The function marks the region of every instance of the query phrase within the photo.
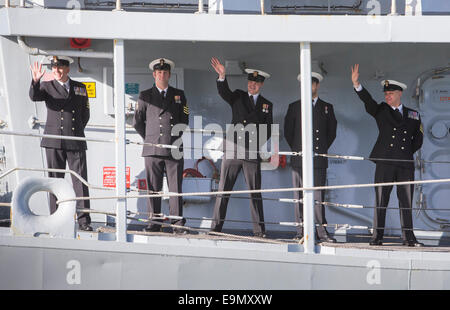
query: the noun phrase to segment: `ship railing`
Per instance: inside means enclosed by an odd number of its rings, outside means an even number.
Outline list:
[[[235,233],[227,233],[211,231],[210,229],[199,226],[194,226],[194,222],[203,223],[206,221],[212,222],[215,219],[205,217],[173,216],[167,215],[163,213],[153,214],[146,212],[136,212],[128,211],[126,215],[136,215],[126,217],[131,220],[135,220],[147,224],[154,224],[171,229],[175,229],[184,230],[202,235],[209,235],[233,239],[255,241],[269,243],[303,243],[303,239],[298,240],[289,238],[286,233],[284,237],[272,238],[265,238],[246,236],[246,232]],[[425,233],[429,236],[443,235],[447,232],[450,225],[443,223],[439,229],[420,229],[392,227],[389,228],[363,225],[357,225],[337,223],[332,223],[322,224],[316,223],[313,225],[317,228],[321,227],[334,229],[336,237],[336,232],[342,233],[351,230],[364,231],[356,237],[363,238],[368,238],[367,233],[372,234],[374,230],[381,229],[392,231],[410,231],[423,234]],[[247,220],[227,219],[222,221],[229,223],[263,224],[267,226],[286,227],[303,227],[305,223],[280,221],[280,222],[267,221],[257,222]],[[171,220],[183,220],[189,220],[191,224],[188,226],[182,226],[161,222]],[[90,209],[78,209],[79,212],[96,213],[101,213],[114,216],[113,212],[98,211]],[[153,236],[156,233],[149,233],[139,230],[130,230],[129,233]],[[99,227],[97,232],[112,232],[115,230],[109,227]],[[395,211],[402,208],[391,208],[386,211]],[[144,214],[147,218],[140,218],[135,216],[143,216]],[[450,211],[449,209],[440,209],[443,210]],[[251,199],[248,196],[244,199]],[[377,208],[375,207],[367,207],[370,208]],[[321,203],[326,205],[327,203]],[[262,199],[267,200],[267,198]]]
[[[69,201],[88,200],[120,199],[147,198],[176,197],[199,196],[206,196],[211,195],[215,196],[222,195],[247,194],[279,193],[283,192],[306,191],[334,190],[345,189],[365,188],[391,186],[416,185],[450,183],[450,178],[445,178],[443,179],[436,179],[412,181],[389,182],[379,183],[366,183],[343,185],[316,186],[310,187],[273,188],[269,189],[249,190],[218,191],[212,192],[202,192],[180,193],[169,192],[165,193],[157,193],[145,195],[122,195],[108,196],[86,197],[79,197],[58,201],[57,204]],[[283,198],[284,203],[288,201]],[[297,202],[299,201],[292,200],[292,202]],[[349,207],[352,205],[347,205],[345,206]],[[356,205],[352,206],[356,208]]]
[[[132,199],[147,198],[170,197],[205,196],[209,195],[214,196],[225,196],[230,198],[251,199],[256,198],[244,197],[237,197],[232,195],[247,194],[280,193],[282,192],[328,190],[363,188],[370,188],[386,186],[418,185],[431,184],[450,183],[450,179],[442,179],[414,181],[359,184],[325,186],[290,188],[279,188],[255,190],[242,190],[224,191],[208,192],[178,193],[168,192],[170,193],[137,195],[115,196],[77,197],[72,199],[60,200],[56,202],[58,204],[70,201],[88,200],[121,199]],[[178,219],[204,221],[213,220],[204,217],[200,218],[169,216],[162,214],[154,214],[146,212],[131,212],[127,211],[127,218],[132,219],[149,224],[155,224],[174,229],[190,231],[227,238],[238,239],[255,240],[268,243],[286,243],[286,241],[275,240],[264,238],[243,236],[211,231],[209,229],[195,228],[191,226],[182,226],[160,222],[161,220]],[[369,232],[380,228],[360,225],[340,224],[321,224],[315,223],[314,227],[330,227],[341,230],[348,230],[352,229],[365,230]],[[354,204],[347,204],[315,201],[315,203],[320,203],[326,207],[362,209],[366,208],[375,209],[380,207],[367,206]],[[262,200],[269,200],[292,204],[303,203],[303,199],[275,198],[265,198],[261,197]],[[448,226],[443,222],[440,229],[433,230],[394,228],[390,228],[390,230],[407,230],[425,232],[436,232],[443,233]],[[305,226],[305,223],[291,222],[260,222],[269,225],[292,226]],[[231,222],[254,223],[250,221],[224,219],[223,222]],[[145,219],[134,217],[128,217],[132,213],[139,215],[147,215],[149,219]],[[423,211],[423,208],[391,208],[390,210],[403,209]],[[441,208],[432,210],[450,211],[450,209]],[[298,242],[303,243],[303,238]]]
[[[212,221],[214,218],[172,216],[161,213],[157,214],[151,214],[147,212],[137,212],[127,211],[127,219],[137,221],[146,224],[154,224],[159,225],[163,228],[183,230],[200,235],[218,236],[221,239],[235,240],[276,244],[303,244],[303,238],[299,240],[295,240],[287,237],[275,238],[264,238],[252,236],[246,236],[245,232],[241,233],[233,233],[215,232],[201,227],[197,227],[191,224],[190,226],[183,226],[166,223],[162,221],[175,220],[188,220],[192,223],[196,222]],[[350,230],[366,231],[370,234],[377,229],[381,229],[388,230],[384,227],[375,227],[371,226],[336,223],[319,224],[315,222],[314,226],[317,228],[321,227],[334,229],[335,233],[338,231],[341,233]],[[447,232],[450,225],[445,223],[441,225],[441,229],[425,229],[403,228],[389,227],[389,231],[413,231],[413,232],[441,234]],[[294,222],[285,222],[287,221],[275,222],[265,221],[256,223],[268,226],[276,226],[303,227],[304,223]],[[101,214],[114,217],[117,213],[110,211],[99,210],[91,209],[77,209],[77,213]],[[107,226],[100,226],[95,230],[99,233],[115,233],[115,228]],[[126,233],[131,234],[153,236],[160,234],[158,233],[151,233],[129,229]],[[246,220],[224,219],[223,222],[234,223],[243,223],[254,224],[255,222]],[[150,219],[145,219],[130,215],[151,215]],[[0,207],[11,207],[11,203],[0,203]],[[1,219],[0,223],[10,222],[10,219]],[[386,211],[394,211],[401,208],[391,208]],[[367,234],[363,235],[356,237],[367,238]],[[322,202],[323,205],[330,205],[331,203]],[[342,206],[342,204],[333,204],[335,206]],[[280,200],[286,201],[289,199],[281,199]],[[363,207],[366,208],[377,208],[375,207]],[[448,209],[438,209],[448,211]],[[246,196],[245,199],[251,199]]]
[[[360,161],[371,161],[409,163],[414,163],[417,168],[422,169],[424,164],[450,164],[450,161],[425,160],[418,157],[415,159],[402,159],[382,158],[368,157],[356,155],[324,154],[314,152],[313,155],[317,157],[324,157],[332,159],[338,159]],[[0,135],[6,135],[30,137],[51,139],[64,140],[69,140],[90,142],[111,143],[116,143],[115,139],[102,139],[89,137],[67,136],[60,135],[38,134],[27,132],[14,131],[0,130]],[[303,152],[285,151],[276,151],[272,152],[258,151],[253,151],[249,150],[248,153],[256,153],[265,155],[266,158],[275,155],[298,156],[302,156]],[[178,149],[179,147],[174,145],[158,144],[146,142],[133,141],[126,138],[126,144],[133,144],[143,146],[151,146],[159,148]],[[186,127],[185,132],[200,133],[216,133],[227,134],[223,131],[199,129]],[[221,148],[214,148],[183,146],[183,149],[217,151],[221,151]],[[113,125],[102,125],[98,124],[90,126],[92,128],[113,128]],[[132,127],[128,125],[126,129],[132,129]],[[36,123],[46,123],[40,121]]]
[[[66,202],[84,200],[127,199],[152,198],[172,196],[179,197],[206,195],[219,196],[226,196],[233,199],[253,199],[249,197],[233,196],[238,194],[271,193],[290,192],[294,191],[346,189],[400,185],[410,185],[438,183],[450,183],[450,179],[438,179],[434,180],[427,180],[403,182],[393,182],[370,184],[339,185],[314,187],[308,188],[304,187],[300,188],[280,188],[256,190],[242,190],[209,192],[181,193],[164,193],[138,190],[142,193],[146,192],[147,194],[116,196],[101,196],[79,197],[57,201],[58,205]],[[127,211],[127,219],[135,220],[139,222],[159,224],[163,227],[167,227],[223,237],[227,238],[245,240],[257,240],[268,243],[285,243],[284,241],[243,236],[218,232],[213,232],[204,229],[187,226],[182,226],[159,222],[162,220],[182,219],[194,221],[196,220],[200,221],[213,220],[204,217],[200,218],[173,216],[162,214],[154,214],[147,212],[137,212]],[[91,188],[105,190],[113,190],[113,189],[90,184],[75,172],[71,170],[15,167],[0,175],[0,179],[18,170],[29,171],[40,171],[66,173],[70,173],[82,181],[87,186]],[[331,227],[337,230],[348,230],[353,229],[370,231],[378,228],[368,226],[344,224],[317,224],[316,222],[315,226]],[[333,207],[357,209],[376,209],[377,207],[354,204],[347,204],[328,202],[314,202],[319,203],[326,207]],[[277,198],[270,198],[262,197],[258,199],[294,204],[303,203],[303,199]],[[293,222],[267,222],[261,222],[267,225],[294,226],[293,227],[303,226],[303,223]],[[78,212],[105,214],[111,216],[116,216],[116,212],[106,211],[91,209],[79,209]],[[442,230],[428,230],[418,229],[422,232],[444,232],[445,223],[441,224]],[[230,222],[253,223],[252,221],[224,219],[225,222]],[[417,210],[421,211],[423,208],[391,208],[390,210],[402,209]],[[130,215],[132,214],[139,215],[146,215],[149,219],[144,219]],[[446,211],[450,211],[448,208],[433,208],[433,210]],[[0,206],[11,206],[11,203],[0,203]],[[400,228],[389,228],[392,230],[400,230]]]
[[[212,134],[225,135],[227,131],[219,130],[215,130],[217,129],[211,130],[198,128],[194,128],[186,127],[187,128],[183,131],[186,133],[193,133]],[[102,124],[88,123],[85,128],[86,129],[90,129],[94,130],[98,129],[103,130],[109,130],[114,131],[115,127],[114,125],[104,124]],[[33,130],[35,125],[41,126],[41,127],[45,126],[46,121],[42,121],[36,118],[37,117],[32,117],[30,120],[30,124]],[[133,126],[126,124],[126,130],[128,131],[132,130],[135,134],[136,132]],[[279,136],[279,133],[275,133],[271,132],[272,136]],[[0,128],[2,127],[2,123],[0,123]]]
[[[27,132],[13,131],[0,130],[0,135],[7,135],[40,138],[63,140],[69,140],[90,142],[111,143],[116,143],[115,139],[102,139],[86,137],[70,136],[31,133]],[[133,144],[143,146],[151,146],[159,148],[174,149],[178,149],[178,146],[174,145],[161,144],[155,143],[133,141],[126,138],[125,144]],[[249,150],[248,153],[254,153],[264,155],[264,159],[274,155],[300,156],[302,152],[284,151],[271,152],[257,151],[253,151]],[[188,146],[183,146],[183,149],[198,150],[217,151],[221,151],[221,149],[217,148],[196,147]],[[217,133],[219,132],[215,130],[211,131],[212,130],[194,129],[188,128],[184,131],[189,132],[194,132],[209,133],[213,132]],[[223,134],[226,132],[222,132]]]
[[[115,199],[149,198],[177,196],[202,195],[228,195],[233,194],[230,198],[237,199],[249,199],[249,197],[239,197],[233,195],[240,194],[263,193],[291,191],[303,191],[311,189],[328,190],[334,189],[355,188],[361,187],[356,185],[346,185],[348,186],[323,187],[319,188],[315,187],[303,188],[278,189],[254,191],[244,191],[218,192],[207,192],[200,194],[198,192],[192,193],[181,193],[153,192],[146,190],[131,188],[127,188],[125,192],[139,192],[139,196],[125,195],[126,196],[90,197],[82,197],[76,199],[78,200]],[[410,160],[375,158],[350,155],[320,154],[314,153],[314,156],[318,156],[336,159],[359,161],[364,160],[371,161],[406,162],[415,164],[416,168],[423,170],[424,164],[449,164],[449,161],[430,161],[417,158],[414,160]],[[75,140],[94,142],[115,143],[115,140],[78,137],[63,136],[57,135],[35,134],[27,132],[21,132],[0,130],[0,134],[9,135],[56,139]],[[19,170],[48,172],[69,173],[80,180],[83,184],[92,189],[108,190],[109,191],[114,190],[114,188],[98,186],[90,184],[79,175],[72,170],[16,167],[9,170],[0,175],[1,179],[14,172]],[[322,205],[329,207],[337,207],[349,209],[376,208],[355,204],[351,204],[328,202],[321,202]],[[446,182],[446,178],[442,180],[429,180],[409,182],[394,182],[386,184],[379,183],[375,186],[386,186],[408,184],[412,184],[421,185],[429,183],[435,183]],[[303,200],[284,198],[260,198],[264,200],[271,200],[286,203],[303,203]],[[146,145],[150,145],[161,148],[175,148],[171,145],[156,144],[131,141],[127,140],[127,144]],[[273,155],[302,156],[301,152],[282,151],[269,154]],[[418,208],[412,208],[412,210],[424,211],[426,214],[426,210],[422,206]],[[440,224],[448,224],[449,222],[445,222],[439,221]],[[366,184],[364,187],[376,185]],[[218,151],[218,149],[210,149],[208,150]],[[438,209],[440,211],[449,209]],[[433,208],[433,212],[438,210]],[[268,152],[264,152],[266,156]],[[2,204],[7,206],[9,204]]]
[[[389,0],[374,0],[367,3],[361,0],[356,0],[351,4],[343,4],[338,1],[328,0],[327,4],[314,5],[294,2],[289,4],[272,2],[270,7],[265,7],[265,0],[251,1],[251,7],[238,9],[234,8],[226,9],[223,8],[228,0],[218,0],[212,3],[209,1],[200,0],[196,1],[184,1],[180,0],[168,1],[131,1],[123,2],[119,0],[114,1],[108,0],[90,0],[84,1],[82,6],[81,1],[68,1],[57,4],[45,5],[31,1],[20,0],[18,7],[24,8],[28,5],[37,6],[49,9],[55,8],[59,9],[96,10],[129,11],[146,11],[162,13],[166,12],[173,13],[190,13],[201,14],[205,13],[222,14],[236,14],[287,15],[315,15],[319,14],[326,15],[388,15],[395,16],[403,14],[406,15],[422,15],[422,2],[425,0],[403,1],[405,10],[399,10],[397,0],[390,0],[390,10],[381,13],[381,3],[389,5]],[[442,12],[442,8],[437,8],[435,12],[423,12],[426,14],[441,15],[448,15],[450,12]],[[10,0],[5,0],[4,7],[12,7]],[[241,1],[245,4],[245,0]]]

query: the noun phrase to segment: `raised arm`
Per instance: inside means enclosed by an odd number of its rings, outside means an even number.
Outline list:
[[[45,73],[45,69],[42,69],[42,64],[37,63],[39,62],[34,62],[34,64],[29,66],[32,74],[32,80],[29,92],[30,99],[33,101],[42,101],[46,100],[47,96],[47,92],[46,91],[41,89],[40,81],[42,77],[43,77]]]
[[[359,64],[355,64],[355,65],[351,67],[351,73],[352,71],[351,79],[354,87],[356,90],[360,86],[359,77]]]
[[[216,57],[212,57],[211,60],[211,65],[218,74],[220,80],[224,80],[226,75],[226,70],[225,68]]]
[[[212,57],[211,60],[211,65],[218,74],[219,76],[217,82],[217,88],[220,96],[227,102],[231,105],[232,104],[233,104],[235,98],[235,94],[231,91],[228,85],[228,83],[226,79],[226,70],[225,68],[216,57]]]
[[[372,97],[368,91],[363,87],[362,86],[359,81],[359,64],[355,64],[355,65],[351,67],[352,74],[351,77],[354,89],[359,97],[365,104],[365,108],[367,112],[371,115],[375,117],[378,111],[379,107],[377,103]]]

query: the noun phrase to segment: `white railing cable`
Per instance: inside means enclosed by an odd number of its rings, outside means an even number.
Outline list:
[[[427,184],[440,183],[450,183],[450,179],[436,179],[432,180],[410,181],[394,182],[376,183],[356,184],[346,185],[341,185],[308,187],[279,188],[252,190],[219,191],[215,192],[201,192],[179,193],[168,192],[168,193],[145,195],[136,195],[114,196],[92,197],[78,197],[70,199],[57,201],[57,204],[69,201],[78,200],[89,200],[122,199],[127,198],[131,199],[136,198],[148,198],[171,197],[198,196],[211,196],[237,194],[273,193],[296,191],[315,190],[345,189],[356,188],[362,188],[401,185]]]
[[[15,131],[0,130],[0,134],[7,135],[23,136],[28,137],[44,138],[66,140],[70,140],[92,142],[115,143],[115,139],[102,139],[86,137],[70,136],[57,135],[39,134]],[[374,158],[361,156],[349,155],[327,154],[314,153],[314,156],[319,156],[334,159],[354,160],[361,161],[365,160],[370,161],[402,162],[407,163],[414,163],[418,161],[414,160],[399,159],[383,158]],[[286,151],[273,152],[255,151],[247,150],[244,152],[251,154],[255,153],[262,154],[268,157],[275,155],[298,156],[302,156],[302,152]],[[178,146],[172,145],[132,141],[127,139],[126,144],[133,144],[143,146],[151,146],[159,148],[178,149]],[[188,150],[198,150],[221,151],[220,149],[214,148],[208,148],[202,147],[202,148],[187,146],[183,146],[183,149]],[[438,161],[420,160],[420,162],[431,164],[450,164],[450,161]]]

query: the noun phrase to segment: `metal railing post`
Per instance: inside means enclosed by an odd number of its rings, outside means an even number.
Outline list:
[[[198,12],[196,12],[200,14],[204,13],[203,6],[203,0],[199,0],[198,5]]]
[[[391,0],[391,13],[388,15],[396,16],[398,15],[396,7],[396,0]]]
[[[302,175],[303,187],[314,187],[313,161],[313,149],[312,130],[313,126],[312,121],[312,110],[311,73],[311,50],[309,42],[300,42],[300,62],[301,84],[301,110],[302,132],[302,150],[303,154],[302,161]],[[305,253],[315,253],[314,198],[314,191],[310,190],[305,190],[303,193],[303,218],[304,240],[304,249]]]
[[[117,196],[126,196],[126,157],[125,122],[125,98],[124,94],[125,90],[125,84],[124,77],[125,73],[124,48],[124,40],[114,40],[114,90],[115,112],[115,144],[116,167],[116,192]],[[116,241],[123,242],[127,241],[126,235],[127,221],[127,208],[126,199],[122,198],[118,198],[116,204]]]
[[[116,6],[115,10],[118,11],[122,10],[121,4],[121,0],[116,0]]]

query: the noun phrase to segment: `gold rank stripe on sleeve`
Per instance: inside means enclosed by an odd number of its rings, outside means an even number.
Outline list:
[[[185,114],[189,114],[189,108],[186,106],[184,106],[183,109]]]
[[[423,126],[424,125],[420,124],[420,128],[419,128],[421,133],[424,134],[424,131]]]

